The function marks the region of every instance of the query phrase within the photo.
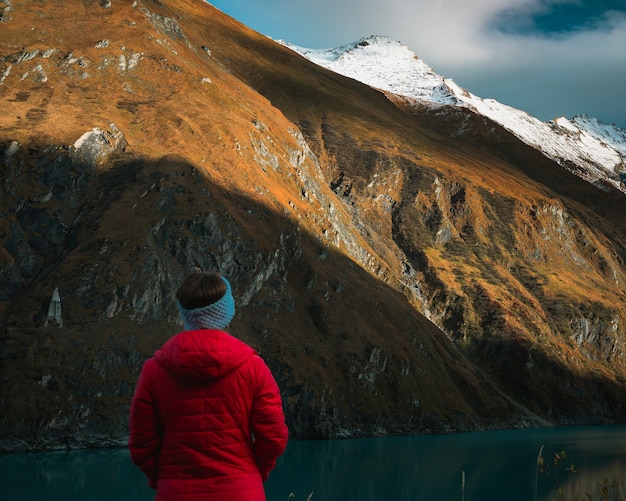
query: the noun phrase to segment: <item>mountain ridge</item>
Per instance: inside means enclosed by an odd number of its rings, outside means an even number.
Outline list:
[[[601,187],[607,183],[626,193],[623,177],[626,171],[626,131],[614,125],[603,124],[598,120],[581,114],[571,119],[563,117],[543,122],[525,113],[491,99],[482,99],[456,84],[452,79],[440,76],[405,45],[383,36],[370,36],[337,48],[316,50],[299,47],[282,40],[277,41],[319,65],[387,92],[414,100],[421,106],[435,107],[444,105],[466,107],[500,124],[528,144],[585,179]]]
[[[124,443],[129,400],[142,362],[180,326],[172,293],[184,275],[194,269],[217,269],[229,277],[238,304],[231,330],[261,353],[277,378],[293,438],[324,438],[461,431],[547,425],[618,422],[626,417],[624,319],[626,239],[622,193],[610,186],[604,192],[570,173],[486,117],[455,106],[415,110],[362,83],[326,70],[233,20],[203,1],[146,1],[111,3],[15,4],[4,18],[1,37],[8,42],[0,56],[2,114],[0,118],[1,211],[0,326],[0,449],[5,450],[98,446]],[[48,316],[50,299],[61,299],[62,326]],[[81,29],[68,30],[69,20]]]

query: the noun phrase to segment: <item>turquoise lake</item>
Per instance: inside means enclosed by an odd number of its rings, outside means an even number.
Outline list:
[[[558,486],[563,487],[570,497],[583,499],[586,491],[599,500],[597,484],[606,478],[609,482],[626,480],[626,426],[598,426],[467,433],[444,435],[317,441],[292,441],[266,484],[268,501],[320,501],[389,501],[412,500],[443,501],[540,501],[558,500]],[[93,501],[152,500],[154,495],[141,473],[132,465],[125,448],[87,451],[6,454],[0,456],[0,499],[9,501],[28,500],[64,501],[69,500]],[[537,457],[542,446],[545,463],[551,469],[549,473],[537,474]],[[558,471],[552,463],[552,454],[564,450],[567,455]],[[576,471],[572,473],[564,470],[572,465]]]

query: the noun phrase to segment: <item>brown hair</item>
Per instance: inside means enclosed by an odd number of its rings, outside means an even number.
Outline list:
[[[219,274],[215,272],[198,272],[190,275],[183,281],[176,294],[178,300],[183,308],[188,309],[194,309],[206,306],[214,303],[223,297],[226,292],[226,284]]]

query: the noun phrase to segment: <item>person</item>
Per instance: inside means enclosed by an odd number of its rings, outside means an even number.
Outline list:
[[[223,330],[234,316],[235,306],[229,281],[217,273],[198,272],[188,276],[177,291],[178,307],[185,329],[171,338],[144,363],[131,403],[128,444],[132,460],[146,475],[150,486],[156,490],[156,501],[260,501],[265,500],[264,483],[286,448],[288,437],[279,389],[267,365],[252,348]]]

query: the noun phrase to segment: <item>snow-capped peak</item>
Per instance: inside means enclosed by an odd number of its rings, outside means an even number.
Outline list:
[[[371,36],[337,48],[315,50],[299,47],[280,40],[281,43],[315,63],[333,71],[379,89],[400,95],[443,104],[457,104],[457,99],[446,87],[446,80],[437,73],[406,46],[387,37],[379,36]]]
[[[583,116],[577,116],[571,119],[563,117],[545,123],[524,112],[490,99],[481,99],[456,84],[453,80],[440,76],[405,45],[384,36],[370,36],[344,46],[328,49],[307,49],[282,41],[278,41],[313,62],[337,73],[354,79],[375,88],[418,101],[422,105],[433,106],[450,105],[466,107],[498,123],[529,145],[539,150],[546,156],[565,166],[573,164],[577,167],[576,174],[597,185],[608,183],[626,192],[622,177],[626,171],[626,131],[615,126],[603,124],[599,120]]]

